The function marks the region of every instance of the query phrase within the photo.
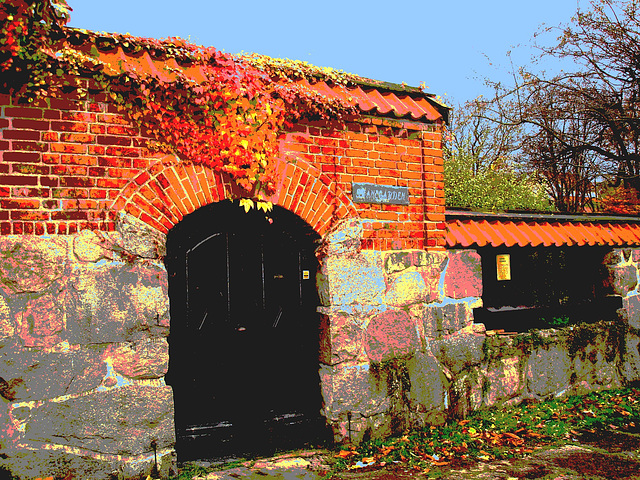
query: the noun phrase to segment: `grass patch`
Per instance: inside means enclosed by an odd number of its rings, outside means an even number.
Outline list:
[[[640,429],[640,388],[631,387],[625,389],[594,392],[584,395],[574,395],[541,402],[527,402],[511,407],[497,407],[472,413],[467,419],[439,427],[433,426],[398,437],[381,440],[372,440],[359,445],[337,451],[335,457],[334,474],[340,471],[369,466],[382,466],[393,463],[425,473],[435,478],[441,474],[433,468],[449,465],[459,465],[480,460],[504,459],[531,453],[536,448],[547,445],[561,445],[575,440],[581,431],[595,432],[604,429],[638,433]]]
[[[205,477],[208,473],[226,470],[239,467],[248,462],[248,460],[243,458],[206,467],[193,462],[186,462],[180,465],[178,469],[179,473],[177,477],[171,477],[171,480],[192,480],[195,476]]]

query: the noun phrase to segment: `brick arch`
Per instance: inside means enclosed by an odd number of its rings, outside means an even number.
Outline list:
[[[208,204],[235,197],[238,190],[226,175],[220,174],[205,166],[184,163],[171,154],[162,157],[147,170],[140,173],[125,186],[113,203],[111,209],[115,211],[125,211],[165,234],[186,215]],[[289,162],[279,162],[277,169],[277,192],[269,199],[274,203],[295,213],[322,235],[330,228],[334,219],[357,216],[357,212],[349,197],[326,175],[304,160],[297,159]]]
[[[359,217],[355,207],[349,197],[330,177],[308,162],[300,158],[293,158],[286,162],[280,162],[277,171],[278,184],[276,194],[270,199],[273,203],[281,206],[295,213],[313,227],[320,235],[324,235],[335,220],[350,217]]]

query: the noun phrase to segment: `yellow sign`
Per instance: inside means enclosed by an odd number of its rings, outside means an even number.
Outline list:
[[[497,277],[497,281],[511,280],[510,258],[510,254],[502,254],[496,255]]]

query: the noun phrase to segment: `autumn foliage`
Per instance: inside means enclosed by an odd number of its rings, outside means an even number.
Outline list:
[[[302,116],[326,118],[330,115],[334,118],[351,111],[349,106],[322,97],[296,80],[299,76],[295,68],[278,67],[279,75],[274,79],[267,61],[263,59],[235,57],[212,48],[196,46],[178,38],[160,40],[139,38],[126,35],[98,35],[66,28],[69,10],[66,0],[9,0],[0,5],[0,68],[3,72],[0,89],[30,100],[73,93],[81,100],[91,93],[106,93],[113,103],[155,140],[153,149],[174,154],[184,161],[206,165],[218,172],[228,174],[245,192],[243,196],[260,199],[274,191],[274,161],[278,156],[278,135],[288,125]],[[118,72],[101,62],[98,48],[106,43],[113,48],[120,48],[134,54],[144,51],[163,56],[163,60],[174,59],[178,65],[186,67],[172,69],[170,80],[158,72],[137,70],[125,63]],[[75,47],[71,40],[81,38],[92,43],[89,53]],[[203,81],[197,81],[185,72],[196,70],[205,77]]]
[[[631,187],[626,187],[621,185],[617,187],[612,187],[604,191],[600,196],[598,200],[598,209],[603,212],[614,214],[631,215],[636,215],[640,214],[640,198],[637,190]]]

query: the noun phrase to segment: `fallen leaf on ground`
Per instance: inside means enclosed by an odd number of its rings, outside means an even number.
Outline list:
[[[337,458],[348,458],[357,454],[355,451],[343,450],[342,450],[337,454],[334,456]]]

